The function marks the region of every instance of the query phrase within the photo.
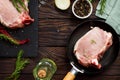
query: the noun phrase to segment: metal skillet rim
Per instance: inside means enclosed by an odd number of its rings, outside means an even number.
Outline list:
[[[118,50],[115,52],[117,52],[114,56],[114,57],[110,62],[110,64],[100,69],[101,70],[95,69],[93,70],[95,71],[86,71],[86,67],[85,69],[82,65],[82,67],[77,64],[76,63],[76,62],[72,60],[70,55],[69,50],[68,52],[67,50],[67,55],[70,61],[71,62],[69,63],[74,62],[74,66],[79,69],[82,70],[80,69],[84,69],[85,70],[84,74],[95,74],[100,73],[106,70],[107,67],[108,69],[108,66],[109,66],[114,62],[117,57],[119,52],[119,48],[115,49]],[[69,46],[70,40],[72,35],[73,37],[73,35],[76,30],[76,29],[80,29],[77,27],[82,27],[82,25],[88,22],[93,22],[91,23],[95,22],[99,22],[103,24],[103,23],[107,25],[109,27],[111,27],[109,28],[113,31],[111,33],[113,34],[114,33],[113,37],[114,35],[116,37],[117,35],[117,41],[118,43],[119,39],[116,32],[114,30],[111,26],[107,24],[103,21],[99,20],[88,20],[86,21],[85,21],[78,25],[74,31],[72,33],[68,42],[69,42],[68,45],[68,50],[70,49],[69,48],[70,44]],[[117,46],[118,48],[120,44],[117,44]],[[91,68],[90,67],[90,69],[91,69]],[[89,70],[89,69],[88,68],[88,70]]]

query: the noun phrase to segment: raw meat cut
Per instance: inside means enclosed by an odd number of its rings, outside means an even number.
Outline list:
[[[29,14],[28,4],[28,0],[23,0],[25,5],[27,9],[27,10],[22,9],[22,6],[21,9],[23,11],[19,12],[17,10],[13,5],[11,1],[12,0],[0,0],[0,22],[4,25],[9,28],[20,28],[24,27],[24,26],[29,24],[35,20],[31,18]]]
[[[102,57],[107,49],[112,45],[112,34],[109,32],[103,31],[105,30],[98,28],[100,27],[95,27],[89,31],[82,37],[77,41],[74,47],[74,53],[79,63],[85,67],[89,67],[92,66],[98,69],[102,68],[101,67],[101,63],[100,65],[99,61]]]

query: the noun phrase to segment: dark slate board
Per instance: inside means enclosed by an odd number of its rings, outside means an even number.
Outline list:
[[[10,29],[6,29],[13,37],[20,40],[28,38],[31,39],[29,40],[31,41],[26,44],[18,46],[11,44],[8,42],[4,40],[0,40],[0,57],[17,57],[17,55],[20,49],[21,51],[21,49],[24,50],[24,55],[22,56],[27,57],[36,57],[38,52],[38,0],[30,0],[29,4],[30,14],[31,17],[34,18],[35,21],[31,24],[21,29],[12,30]]]

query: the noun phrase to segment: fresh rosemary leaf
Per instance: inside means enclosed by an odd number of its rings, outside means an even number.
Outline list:
[[[24,0],[11,0],[11,1],[13,5],[17,10],[19,12],[21,12],[21,8],[25,9],[23,10],[27,10],[27,9],[23,1]]]
[[[28,59],[24,59],[22,58],[23,52],[23,50],[20,50],[18,54],[18,56],[16,62],[16,67],[14,71],[10,76],[11,77],[9,77],[4,80],[18,80],[18,79],[20,76],[21,70],[25,68],[24,67],[29,63],[29,60]]]
[[[93,0],[88,0],[91,2],[93,2]]]
[[[99,14],[101,14],[101,16],[104,12],[106,3],[106,0],[101,0],[100,3],[100,7]]]
[[[22,0],[18,0],[18,2],[21,6],[21,7],[25,9],[23,10],[27,10],[25,5],[23,1]]]
[[[17,10],[18,12],[22,12],[21,11],[17,3],[17,0],[11,0],[13,5]]]

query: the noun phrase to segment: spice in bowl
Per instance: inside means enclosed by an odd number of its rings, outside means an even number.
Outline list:
[[[72,11],[75,16],[81,19],[87,18],[91,15],[93,8],[91,2],[88,0],[78,0],[74,1],[74,2],[72,6]]]

